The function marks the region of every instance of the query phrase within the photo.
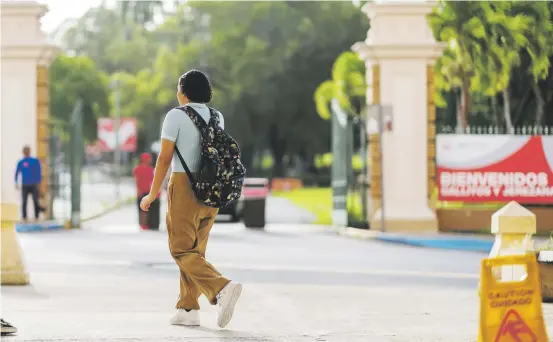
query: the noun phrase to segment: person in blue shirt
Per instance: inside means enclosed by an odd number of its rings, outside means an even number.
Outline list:
[[[39,196],[39,186],[42,180],[42,174],[40,161],[37,158],[31,157],[31,150],[29,146],[25,146],[23,149],[24,158],[18,162],[15,174],[15,178],[16,188],[21,188],[22,199],[22,216],[23,220],[27,220],[27,201],[29,194],[31,194],[34,206],[35,219],[38,219],[40,212],[44,210],[39,204],[38,198]],[[21,187],[20,187],[18,182],[20,173],[21,175]]]

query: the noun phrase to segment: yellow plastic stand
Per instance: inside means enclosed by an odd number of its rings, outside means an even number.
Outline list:
[[[2,203],[0,207],[1,235],[0,237],[1,241],[1,285],[25,285],[29,284],[29,276],[25,266],[21,249],[17,237],[15,227],[18,217],[18,204]]]
[[[530,253],[525,255],[506,256],[482,260],[481,269],[480,296],[480,318],[478,342],[548,342],[542,309],[542,301],[538,267],[535,253]],[[509,281],[505,282],[497,279],[493,273],[493,269],[505,266],[514,266],[525,267],[526,275],[521,281]]]

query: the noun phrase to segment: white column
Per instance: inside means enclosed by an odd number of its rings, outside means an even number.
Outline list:
[[[36,112],[37,104],[36,84],[37,76],[36,72],[38,63],[49,63],[55,50],[47,41],[40,28],[40,17],[46,13],[46,7],[34,1],[1,1],[1,16],[0,25],[1,39],[0,92],[1,128],[0,132],[2,169],[1,174],[1,202],[19,203],[19,197],[14,187],[14,172],[16,163],[22,156],[21,150],[24,145],[29,145],[36,154],[37,128]]]
[[[386,230],[437,230],[437,221],[435,213],[428,205],[428,159],[427,152],[428,146],[427,131],[428,121],[427,84],[427,69],[443,51],[443,46],[435,41],[427,21],[427,15],[436,3],[432,1],[397,1],[389,2],[368,3],[363,9],[372,22],[366,41],[358,43],[352,48],[366,61],[367,65],[378,65],[380,70],[380,95],[379,104],[392,107],[393,113],[392,131],[383,133],[383,158],[382,171],[384,175],[383,186]],[[372,222],[380,222],[381,210],[377,210]]]
[[[22,157],[22,146],[29,145],[36,154],[37,129],[36,125],[37,93],[37,64],[49,62],[55,50],[46,41],[45,35],[41,32],[39,19],[46,13],[46,8],[34,1],[0,1],[0,41],[1,45],[0,82],[0,161],[2,166],[0,170],[1,190],[0,198],[2,237],[2,284],[20,284],[28,282],[28,276],[25,270],[13,226],[19,217],[20,194],[15,188],[14,173],[17,161]]]
[[[495,235],[495,241],[488,258],[495,258],[500,256],[513,255],[524,255],[534,250],[534,243],[532,237],[536,232],[536,215],[516,202],[512,201],[496,212],[492,215],[491,226],[491,233]],[[522,265],[511,265],[509,266],[503,266],[493,271],[496,278],[505,281],[521,281],[526,274],[526,268]]]

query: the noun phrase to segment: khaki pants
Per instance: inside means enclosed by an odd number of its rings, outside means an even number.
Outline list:
[[[172,173],[168,187],[168,210],[166,220],[170,251],[180,270],[180,296],[176,305],[176,309],[199,309],[198,297],[203,293],[212,304],[216,304],[216,296],[229,281],[225,278],[210,264],[205,260],[205,255],[209,234],[219,210],[199,203],[194,195],[187,173]]]

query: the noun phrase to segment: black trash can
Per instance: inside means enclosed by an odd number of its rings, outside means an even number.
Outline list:
[[[244,198],[243,219],[244,225],[248,228],[264,228],[266,221],[266,200],[268,193],[268,179],[260,178],[246,178],[244,182],[244,192],[243,194]]]
[[[246,227],[251,228],[264,228],[266,220],[265,217],[265,212],[266,198],[252,198],[250,199],[245,199],[244,204],[244,208],[243,221]]]

